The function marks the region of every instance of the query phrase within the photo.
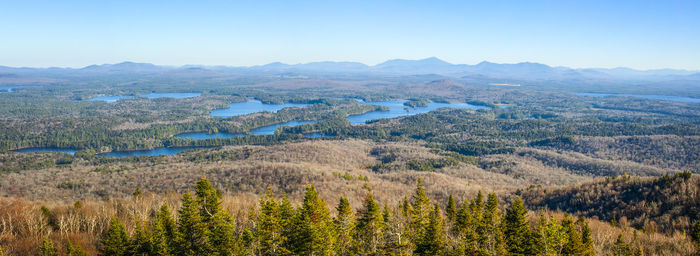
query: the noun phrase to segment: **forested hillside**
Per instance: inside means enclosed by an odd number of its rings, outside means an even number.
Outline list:
[[[642,234],[634,230],[615,228],[597,221],[548,211],[532,212],[527,210],[521,200],[517,198],[505,208],[496,194],[483,195],[480,191],[475,198],[455,199],[451,197],[442,204],[428,198],[420,179],[413,194],[404,196],[398,204],[389,205],[375,200],[370,189],[361,205],[351,205],[347,199],[341,196],[336,207],[329,206],[323,196],[313,185],[307,185],[300,205],[290,201],[285,195],[276,196],[270,191],[258,198],[258,205],[250,205],[256,197],[233,199],[214,189],[207,179],[201,178],[192,192],[183,193],[178,201],[176,197],[163,198],[145,194],[137,189],[129,199],[100,202],[78,201],[73,204],[47,207],[24,201],[3,199],[0,214],[3,218],[0,236],[5,252],[10,255],[290,255],[586,255],[642,255],[655,255],[692,254],[696,250],[686,237]],[[249,201],[247,208],[239,200]],[[14,218],[10,226],[6,218]]]
[[[602,220],[625,226],[630,226],[648,232],[662,232],[670,234],[676,231],[683,231],[690,232],[692,226],[700,217],[700,178],[685,171],[672,176],[667,175],[656,178],[648,178],[632,177],[625,175],[563,188],[545,188],[529,189],[519,193],[532,209],[545,208],[564,211],[587,217],[595,217]]]

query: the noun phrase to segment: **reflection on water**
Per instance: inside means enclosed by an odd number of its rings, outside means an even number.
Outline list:
[[[238,137],[245,136],[245,134],[241,134],[219,133],[212,133],[196,132],[193,132],[189,133],[184,133],[176,135],[174,136],[178,138],[197,140],[211,139],[226,138],[233,138]]]
[[[150,93],[148,94],[143,94],[138,96],[143,97],[150,99],[161,98],[173,98],[177,99],[186,98],[197,97],[201,95],[201,93]]]
[[[273,135],[277,128],[277,127],[282,126],[288,126],[293,127],[299,125],[314,123],[316,121],[291,121],[283,123],[267,126],[266,126],[254,129],[250,131],[253,135]]]
[[[212,110],[210,113],[211,116],[216,117],[228,117],[244,115],[263,111],[276,112],[281,109],[288,107],[303,107],[309,104],[296,104],[292,103],[276,104],[265,104],[257,100],[251,100],[251,101],[231,103],[229,108]]]
[[[63,153],[74,154],[78,150],[72,149],[71,149],[51,148],[25,148],[23,149],[13,150],[14,152],[21,153],[26,153],[45,152],[50,152]]]
[[[645,95],[641,94],[621,94],[599,93],[575,93],[575,95],[579,96],[602,97],[631,97],[647,99],[672,101],[688,103],[700,103],[700,98],[695,98],[676,96],[659,95],[649,94]]]
[[[103,101],[109,103],[115,102],[121,99],[129,98],[133,98],[135,96],[98,96],[100,97],[95,97],[83,100],[84,101]]]
[[[429,112],[441,108],[473,109],[473,110],[490,108],[489,107],[472,105],[467,103],[442,103],[432,102],[427,104],[429,106],[412,108],[404,105],[405,100],[394,100],[390,101],[364,102],[366,104],[384,106],[389,108],[389,111],[373,111],[362,114],[347,116],[351,124],[363,124],[371,120],[375,120],[385,118],[392,118],[412,115]]]

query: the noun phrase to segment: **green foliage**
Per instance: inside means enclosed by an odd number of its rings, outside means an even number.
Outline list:
[[[220,207],[220,196],[206,179],[201,179],[197,185],[197,198],[188,193],[183,194],[176,224],[167,204],[162,205],[151,221],[150,229],[140,221],[135,222],[133,234],[130,238],[121,222],[115,217],[102,238],[100,255],[344,255],[584,255],[594,255],[591,231],[585,219],[580,218],[575,222],[567,215],[560,221],[543,213],[534,228],[530,228],[523,202],[517,197],[502,215],[496,195],[490,192],[485,202],[481,191],[470,201],[465,199],[458,210],[454,198],[448,201],[448,211],[454,212],[451,221],[446,224],[445,220],[451,214],[443,215],[440,207],[426,196],[420,179],[411,201],[405,197],[395,210],[394,215],[386,203],[383,209],[370,192],[366,197],[362,206],[356,215],[347,198],[341,197],[336,208],[338,214],[331,219],[328,207],[313,185],[307,186],[303,204],[296,210],[285,195],[279,203],[270,189],[259,201],[259,211],[251,210],[249,214],[252,225],[238,228],[229,213]],[[640,248],[633,248],[620,237],[614,247],[613,255],[640,255]],[[39,255],[57,255],[57,251],[50,239],[45,239],[42,243]],[[65,253],[70,256],[82,256],[87,254],[79,247],[68,242]],[[428,213],[424,224],[419,217],[424,208]]]
[[[177,245],[175,253],[179,255],[207,255],[211,253],[210,242],[209,237],[211,232],[207,227],[207,223],[204,223],[200,214],[200,206],[197,200],[193,199],[190,193],[184,193],[182,197],[182,206],[179,212],[179,216],[177,226],[177,236],[174,241]]]
[[[385,225],[380,205],[375,201],[373,195],[370,193],[365,199],[363,207],[358,213],[357,228],[357,232],[358,250],[360,254],[371,255],[378,254],[382,243],[384,229]]]
[[[524,206],[522,201],[520,198],[516,198],[509,208],[506,211],[503,221],[503,233],[506,238],[505,245],[506,243],[506,248],[509,252],[517,254],[532,254],[532,251],[530,241],[531,234],[530,233],[529,223],[526,216],[528,211]]]
[[[164,255],[162,256],[172,255],[173,251],[176,245],[174,241],[176,236],[177,226],[172,218],[172,214],[167,204],[163,204],[157,214],[152,224],[152,252],[157,255]]]
[[[151,238],[151,234],[147,233],[148,231],[144,229],[143,225],[140,222],[136,224],[136,227],[130,243],[129,249],[127,253],[129,255],[149,255],[153,250]]]
[[[696,246],[696,247],[700,248],[700,221],[696,221],[690,233],[690,236]]]
[[[296,233],[290,239],[294,240],[296,245],[293,249],[294,253],[309,255],[330,255],[334,253],[334,244],[335,242],[333,228],[333,224],[330,218],[330,213],[325,201],[318,194],[314,186],[307,186],[305,195],[302,206],[299,210],[298,218],[295,225]]]
[[[51,239],[45,237],[42,241],[40,248],[39,246],[39,251],[37,255],[38,256],[58,256],[58,252]]]
[[[337,233],[336,242],[336,254],[341,256],[350,255],[354,255],[356,249],[357,243],[355,239],[355,235],[356,223],[353,210],[347,198],[341,197],[338,205],[336,209],[338,213],[335,219],[334,218],[335,229]]]
[[[102,239],[100,251],[101,255],[110,256],[115,256],[128,255],[129,251],[130,244],[130,240],[128,235],[124,226],[119,219],[113,218],[110,223],[110,226],[106,233],[104,234]]]
[[[617,239],[612,250],[611,255],[616,256],[634,256],[634,254],[631,248],[623,239],[623,238],[622,234],[620,234]]]
[[[284,228],[283,222],[281,218],[280,208],[274,197],[272,192],[269,188],[265,196],[260,199],[260,213],[258,216],[255,234],[258,241],[259,253],[263,255],[280,255],[287,254],[290,252],[285,248],[283,246],[287,239],[283,234]]]
[[[431,211],[429,218],[429,223],[422,235],[421,239],[419,241],[416,245],[416,250],[413,252],[417,255],[443,255],[445,248],[445,239],[443,230],[442,217],[439,205],[436,203],[434,206],[433,211]]]

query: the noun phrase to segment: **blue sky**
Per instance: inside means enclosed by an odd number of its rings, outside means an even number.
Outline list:
[[[565,1],[409,1],[112,1],[64,1],[0,0],[0,65],[45,67],[50,66],[80,67],[85,65],[127,61],[148,62],[164,65],[200,64],[213,65],[258,65],[276,61],[295,63],[327,60],[338,61],[357,61],[372,65],[393,58],[416,59],[434,56],[453,63],[475,64],[484,60],[502,63],[530,61],[556,66],[585,67],[614,67],[623,66],[641,69],[674,68],[700,70],[700,1]]]

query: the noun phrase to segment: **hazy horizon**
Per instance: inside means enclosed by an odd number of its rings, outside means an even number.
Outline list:
[[[554,68],[588,69],[615,69],[619,68],[624,69],[630,69],[640,71],[669,70],[687,71],[692,72],[700,71],[700,69],[693,69],[671,68],[665,67],[649,69],[639,69],[625,66],[609,67],[601,67],[599,66],[583,67],[557,66],[546,63],[542,63],[530,61],[516,62],[511,63],[495,62],[487,60],[479,61],[475,63],[455,63],[447,61],[442,58],[433,56],[416,59],[409,59],[403,58],[389,59],[376,63],[369,64],[357,61],[335,60],[323,60],[307,62],[293,63],[287,63],[279,61],[275,61],[261,64],[247,65],[206,64],[198,63],[190,63],[179,65],[173,65],[156,63],[145,61],[146,62],[127,60],[109,63],[94,63],[82,66],[13,66],[0,64],[1,67],[18,68],[26,68],[45,69],[54,68],[77,69],[85,68],[90,66],[113,65],[125,63],[148,64],[163,67],[177,68],[189,66],[213,67],[247,68],[267,65],[269,64],[280,63],[291,66],[296,65],[301,65],[313,63],[321,63],[325,62],[334,63],[359,63],[371,67],[381,64],[388,61],[402,60],[411,61],[418,61],[433,58],[435,58],[453,65],[469,65],[473,66],[485,62],[497,64],[514,64],[529,63],[542,64]]]
[[[485,60],[496,63],[536,62],[552,66],[564,66],[574,68],[606,68],[625,67],[643,70],[668,68],[673,69],[700,70],[700,16],[700,3],[692,1],[597,1],[575,2],[517,1],[465,3],[461,1],[417,2],[384,1],[380,3],[368,1],[350,2],[305,1],[292,3],[284,1],[203,2],[127,1],[102,2],[80,1],[22,1],[5,3],[0,13],[0,27],[4,35],[0,48],[0,65],[30,67],[81,67],[96,64],[130,61],[172,66],[195,65],[255,66],[278,61],[291,64],[333,60],[357,62],[373,65],[391,59],[421,59],[432,55],[451,63],[475,64]]]

